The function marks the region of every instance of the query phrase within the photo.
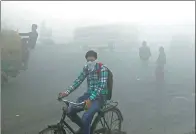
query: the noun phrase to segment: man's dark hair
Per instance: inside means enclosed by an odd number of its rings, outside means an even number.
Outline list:
[[[86,60],[88,57],[95,57],[97,60],[97,53],[95,51],[91,50],[87,52],[85,56]]]

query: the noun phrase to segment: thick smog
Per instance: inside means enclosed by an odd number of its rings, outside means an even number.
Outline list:
[[[99,1],[92,1],[32,2],[28,1],[24,2],[9,2],[3,1],[1,4],[1,34],[0,38],[1,52],[1,130],[2,134],[33,134],[37,133],[44,134],[51,130],[59,134],[75,133],[86,134],[118,134],[122,133],[133,134],[190,134],[195,133],[195,37],[195,1],[168,2],[118,1],[103,2]],[[69,124],[72,129],[67,128],[65,122]],[[48,128],[48,125],[55,125]]]

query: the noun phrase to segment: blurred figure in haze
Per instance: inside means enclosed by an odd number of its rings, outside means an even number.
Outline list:
[[[20,36],[27,36],[29,37],[25,39],[28,41],[28,46],[32,49],[34,49],[37,41],[38,36],[37,27],[39,27],[35,24],[32,24],[32,29],[31,27],[32,31],[28,33],[19,33]]]
[[[156,77],[156,81],[157,83],[161,83],[164,82],[164,66],[166,63],[166,55],[163,47],[161,46],[159,49],[159,55],[157,61],[156,60],[157,65],[155,73]]]
[[[151,52],[149,46],[148,48],[147,43],[148,42],[144,41],[143,40],[142,45],[139,49],[139,54],[141,62],[142,66],[141,64],[142,67],[140,68],[143,70],[140,71],[142,76],[144,76],[146,73],[148,66],[149,59],[151,56]]]
[[[139,49],[139,54],[140,58],[142,61],[142,62],[144,65],[148,65],[148,61],[151,55],[151,52],[149,46],[148,48],[147,43],[148,42],[144,41],[143,40],[142,45]]]
[[[37,41],[38,35],[37,30],[37,26],[36,24],[32,24],[32,31],[28,33],[19,33],[20,36],[29,36],[26,38],[22,38],[22,56],[23,64],[23,68],[25,71],[28,67],[29,53],[30,50],[28,49],[34,49]]]

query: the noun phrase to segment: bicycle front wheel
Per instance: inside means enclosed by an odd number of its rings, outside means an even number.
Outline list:
[[[102,116],[98,115],[95,119],[92,126],[91,133],[92,134],[110,134],[114,131],[121,131],[122,123],[123,120],[122,115],[119,109],[115,107],[116,108],[109,109],[106,111],[102,111],[104,112],[100,114],[104,114]]]

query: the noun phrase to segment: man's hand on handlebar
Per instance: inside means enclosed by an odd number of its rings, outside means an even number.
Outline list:
[[[67,97],[69,95],[69,91],[68,90],[65,92],[60,92],[58,96],[58,99],[59,101],[63,99],[61,98]],[[85,103],[84,108],[86,110],[88,110],[90,108],[92,103],[90,99],[88,99],[84,101],[84,105]]]
[[[60,92],[58,96],[58,99],[61,99],[68,96],[69,95],[68,91],[64,92]]]

